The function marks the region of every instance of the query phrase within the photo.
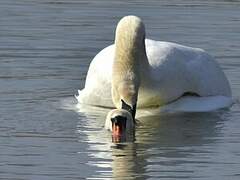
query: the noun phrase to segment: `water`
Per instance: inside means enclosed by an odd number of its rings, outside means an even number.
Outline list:
[[[238,99],[240,95],[240,54],[239,50],[240,38],[240,2],[227,0],[195,1],[186,0],[160,1],[118,1],[104,0],[100,1],[62,0],[0,0],[0,179],[23,180],[45,180],[101,179],[228,179],[240,179],[240,173],[240,105]],[[232,88],[235,104],[228,110],[206,113],[165,114],[140,118],[140,122],[137,128],[135,141],[121,144],[112,144],[110,133],[103,129],[105,116],[108,109],[94,108],[87,112],[77,104],[73,97],[77,90],[84,87],[84,82],[90,61],[99,50],[112,43],[114,38],[114,28],[121,17],[130,14],[138,15],[144,20],[149,38],[166,41],[170,41],[205,49],[217,59],[229,79]]]

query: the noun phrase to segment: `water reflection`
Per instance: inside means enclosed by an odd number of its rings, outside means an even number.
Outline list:
[[[121,143],[130,142],[134,142],[135,140],[135,131],[133,131],[133,134],[127,134],[129,133],[118,136],[116,136],[112,135],[112,142],[115,143]]]
[[[157,114],[150,116],[138,117],[138,124],[136,130],[136,141],[123,143],[112,143],[111,134],[103,128],[105,117],[109,109],[94,107],[79,107],[82,105],[78,105],[78,114],[85,117],[85,122],[80,122],[79,132],[83,133],[87,136],[88,146],[88,154],[91,158],[90,164],[101,168],[101,172],[97,175],[99,177],[121,179],[123,178],[130,179],[140,178],[145,179],[149,177],[163,178],[185,178],[202,177],[202,175],[197,173],[193,174],[194,170],[193,165],[206,166],[211,162],[211,155],[214,151],[211,146],[218,143],[218,140],[221,135],[221,130],[224,119],[222,116],[225,112],[221,111],[209,113],[183,113],[161,114]]]
[[[217,132],[219,133],[218,129],[221,127],[220,125],[222,121],[220,112],[213,112],[211,113],[179,113],[158,115],[139,118],[140,123],[140,127],[138,129],[136,137],[138,141],[143,141],[147,143],[152,143],[156,142],[162,146],[174,146],[179,147],[189,145],[202,145],[208,143],[213,139],[210,137],[215,137]]]
[[[146,173],[146,168],[147,162],[143,154],[139,154],[138,151],[138,144],[136,143],[128,143],[124,144],[115,144],[112,148],[112,161],[113,159],[112,166],[113,172],[112,176],[116,179],[134,179],[140,177],[146,179],[147,175],[145,175]]]

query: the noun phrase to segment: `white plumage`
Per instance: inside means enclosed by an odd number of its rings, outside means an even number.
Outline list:
[[[138,94],[137,108],[161,106],[175,103],[180,99],[184,93],[188,92],[195,93],[201,96],[201,97],[194,97],[194,101],[196,104],[198,98],[200,103],[203,96],[205,101],[207,97],[211,98],[216,97],[224,98],[228,103],[221,104],[220,108],[231,105],[231,90],[227,79],[224,73],[214,59],[202,49],[189,47],[174,43],[150,40],[151,39],[145,39],[146,53],[149,65],[149,67],[141,67],[140,74],[143,68],[149,68],[148,73],[143,73],[145,77],[141,77],[141,82]],[[84,89],[78,91],[79,95],[75,97],[80,103],[108,107],[114,107],[111,94],[112,83],[112,66],[114,61],[115,45],[110,45],[97,54],[90,64],[86,80]],[[210,107],[206,109],[213,109],[218,108],[218,105],[212,104],[216,108]],[[204,103],[198,106],[204,106]],[[196,107],[194,111],[198,111]]]

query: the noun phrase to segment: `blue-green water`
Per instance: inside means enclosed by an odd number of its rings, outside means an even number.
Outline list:
[[[240,179],[240,105],[238,99],[240,91],[240,1],[192,1],[188,0],[158,1],[153,0],[117,1],[105,0],[101,1],[65,0],[0,0],[0,179],[23,180],[43,180],[104,179],[215,179]],[[175,42],[186,45],[203,48],[217,59],[227,76],[232,88],[235,104],[228,110],[206,113],[168,114],[147,117],[139,119],[141,123],[136,130],[136,141],[118,145],[111,143],[111,134],[103,129],[105,115],[108,110],[97,108],[87,113],[77,106],[73,96],[80,89],[84,87],[84,83],[89,64],[97,52],[106,46],[113,43],[115,27],[121,17],[130,14],[141,16],[145,24],[148,38],[159,40]]]

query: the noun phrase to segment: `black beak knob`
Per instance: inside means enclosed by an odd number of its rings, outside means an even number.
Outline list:
[[[112,124],[120,125],[124,125],[125,128],[126,126],[126,122],[127,118],[123,116],[114,116],[116,117],[112,118],[111,119]]]

